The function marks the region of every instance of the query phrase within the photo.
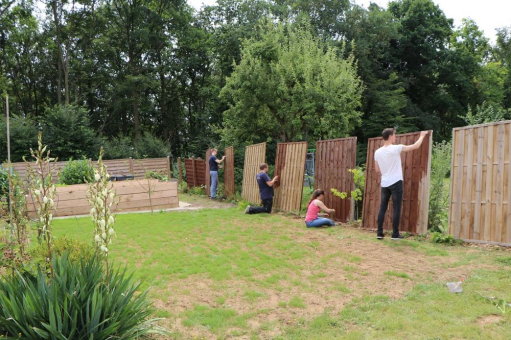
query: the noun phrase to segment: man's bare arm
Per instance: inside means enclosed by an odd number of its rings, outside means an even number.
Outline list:
[[[405,146],[404,144],[402,151],[405,152],[413,151],[417,149],[419,149],[422,144],[425,137],[428,133],[427,131],[421,131],[419,139],[412,145]]]

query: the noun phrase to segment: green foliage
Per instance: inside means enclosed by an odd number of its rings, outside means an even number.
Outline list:
[[[65,254],[70,261],[78,263],[81,260],[88,262],[95,256],[95,248],[91,245],[66,236],[62,236],[54,239],[53,250],[55,256],[60,257]],[[32,259],[27,269],[31,272],[36,273],[38,269],[50,276],[50,261],[45,245],[38,244],[30,248],[29,254]]]
[[[62,170],[59,179],[59,183],[67,185],[78,184],[86,183],[91,181],[93,177],[93,170],[92,166],[86,158],[82,160],[78,160],[72,161],[67,162],[65,166]]]
[[[37,135],[38,131],[35,122],[30,118],[23,116],[15,115],[11,115],[10,120],[10,132],[11,154],[11,162],[22,162],[24,156],[30,156],[29,148],[35,148],[37,145]],[[7,147],[6,120],[5,115],[0,115],[0,161],[5,162],[7,161]]]
[[[129,158],[135,156],[133,144],[131,138],[127,137],[119,136],[119,137],[104,141],[104,160],[111,159],[124,159]]]
[[[365,177],[365,168],[360,167],[353,169],[349,169],[348,171],[353,174],[353,178],[355,187],[356,188],[349,193],[349,196],[347,192],[339,192],[337,189],[333,188],[330,189],[332,193],[336,196],[342,198],[340,199],[352,198],[356,201],[356,210],[355,214],[358,219],[362,204],[366,178]]]
[[[439,243],[443,244],[452,245],[460,244],[463,242],[460,240],[455,239],[452,235],[445,234],[444,232],[440,232],[434,231],[430,233],[430,239],[432,243]]]
[[[356,73],[357,69],[353,54],[346,58],[339,57],[345,51],[326,45],[312,35],[308,23],[302,26],[287,24],[265,24],[260,37],[248,40],[243,47],[241,60],[221,91],[221,97],[230,104],[229,109],[224,112],[224,126],[221,132],[224,141],[232,143],[250,141],[265,141],[269,138],[285,142],[303,138],[307,135],[313,138],[346,136],[359,124],[361,114],[359,110],[362,91],[362,84]]]
[[[153,311],[146,297],[146,293],[138,294],[139,284],[132,284],[132,276],[123,271],[117,270],[107,277],[104,273],[100,262],[94,256],[87,260],[73,261],[66,254],[57,256],[53,259],[54,279],[48,280],[44,272],[39,271],[36,277],[20,274],[0,280],[0,332],[13,337],[27,339],[139,339],[154,331],[153,320],[147,320]]]
[[[147,171],[145,174],[145,178],[156,179],[162,181],[167,181],[169,180],[168,176],[163,173],[164,172],[152,171]]]
[[[71,106],[56,106],[52,108],[47,108],[45,113],[44,120],[42,121],[45,138],[52,149],[53,155],[61,160],[71,159],[92,158],[96,155],[100,145],[100,140],[94,131],[90,126],[89,116],[86,110],[78,106],[69,105]]]
[[[2,166],[1,168],[0,166],[0,199],[7,198],[9,193],[9,177],[8,170]]]
[[[461,117],[467,125],[474,125],[488,123],[497,122],[508,119],[510,115],[510,112],[502,109],[491,104],[491,103],[485,102],[481,105],[477,105],[476,109],[474,114],[470,106],[467,113],[466,117]]]
[[[170,152],[170,146],[165,142],[149,133],[145,133],[137,143],[135,151],[136,158],[140,159],[145,158],[159,158],[168,156]]]
[[[447,177],[451,169],[451,152],[452,147],[450,142],[443,141],[443,142],[434,144],[433,149],[431,163],[430,190],[428,219],[429,229],[433,231],[445,230],[447,223],[447,218],[449,203],[449,182]]]

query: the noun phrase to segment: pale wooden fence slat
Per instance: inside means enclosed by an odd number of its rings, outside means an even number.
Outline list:
[[[266,143],[261,143],[248,146],[245,149],[245,159],[243,173],[242,195],[243,199],[251,203],[257,204],[261,202],[260,198],[259,189],[256,179],[256,175],[260,172],[259,166],[263,163],[265,163],[266,151]]]

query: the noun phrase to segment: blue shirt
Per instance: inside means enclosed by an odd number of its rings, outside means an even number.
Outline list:
[[[209,159],[209,163],[210,171],[218,171],[218,163],[216,162],[217,158],[216,156],[211,155]]]
[[[265,200],[272,199],[274,195],[274,191],[272,187],[267,184],[268,181],[271,181],[270,177],[264,172],[261,172],[256,175],[256,179],[260,190],[260,196],[261,200]]]

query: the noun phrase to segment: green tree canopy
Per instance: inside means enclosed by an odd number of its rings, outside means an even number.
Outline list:
[[[361,106],[362,83],[357,74],[357,67],[353,55],[343,58],[343,51],[331,46],[327,46],[312,35],[308,25],[268,24],[259,37],[248,40],[243,47],[241,60],[232,73],[221,92],[221,97],[230,103],[229,109],[224,112],[224,127],[222,131],[222,139],[234,142],[266,140],[270,138],[285,142],[311,137],[315,139],[347,136],[361,121],[360,104]]]

